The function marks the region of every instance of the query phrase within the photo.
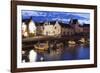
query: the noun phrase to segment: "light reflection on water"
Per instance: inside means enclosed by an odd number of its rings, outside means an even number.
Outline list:
[[[90,58],[90,50],[89,46],[83,45],[76,45],[78,46],[74,45],[68,45],[70,46],[66,46],[63,48],[55,50],[50,49],[48,54],[48,52],[45,52],[41,54],[42,53],[37,53],[37,56],[36,61],[41,61],[41,58],[43,58],[43,61],[54,61],[67,60],[75,60],[88,59]]]

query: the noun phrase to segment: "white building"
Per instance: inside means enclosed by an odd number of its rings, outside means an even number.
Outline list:
[[[28,35],[27,28],[27,26],[24,21],[22,24],[22,36],[27,37]]]
[[[58,22],[57,20],[55,24],[51,24],[50,22],[45,22],[43,26],[43,30],[42,34],[48,36],[54,36],[62,34],[61,33],[61,27],[59,23]]]
[[[57,20],[54,26],[55,34],[56,35],[60,35],[61,33],[61,26],[58,22]]]
[[[28,30],[29,34],[37,35],[36,34],[36,26],[33,20],[30,20],[30,21],[28,25]]]
[[[50,22],[45,22],[43,26],[43,30],[42,34],[45,35],[49,36],[53,36],[54,35],[53,31],[54,33],[54,26],[49,23]]]

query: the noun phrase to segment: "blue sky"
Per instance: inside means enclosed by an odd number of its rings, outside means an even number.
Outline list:
[[[42,11],[28,10],[23,10],[21,11],[22,17],[22,19],[28,19],[32,16],[33,21],[39,22],[48,21],[57,21],[55,20],[62,21],[64,23],[68,23],[68,22],[71,18],[74,19],[78,19],[81,24],[85,23],[90,24],[90,14],[88,13],[83,13],[69,12],[60,12],[46,11]]]

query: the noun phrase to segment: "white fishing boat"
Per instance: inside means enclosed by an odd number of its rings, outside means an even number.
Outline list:
[[[73,45],[77,44],[76,43],[75,41],[68,41],[68,44]]]
[[[81,38],[79,41],[82,43],[85,43],[85,41],[86,43],[85,38]]]

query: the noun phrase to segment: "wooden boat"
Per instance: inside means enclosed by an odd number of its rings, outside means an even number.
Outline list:
[[[43,51],[48,49],[49,45],[48,47],[48,43],[40,43],[33,46],[37,49],[35,50],[38,50]]]

